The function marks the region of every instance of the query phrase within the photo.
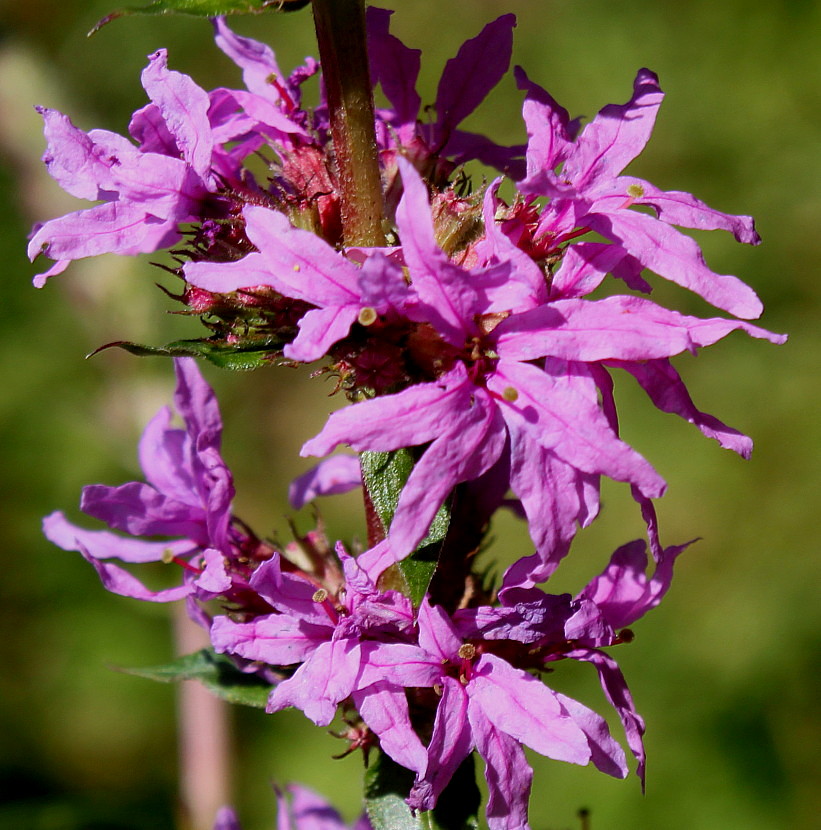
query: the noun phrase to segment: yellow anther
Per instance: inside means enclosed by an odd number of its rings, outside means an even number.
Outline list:
[[[169,564],[173,562],[175,554],[171,549],[165,549],[162,554],[162,562],[165,564]]]
[[[322,603],[326,601],[328,597],[328,592],[324,588],[320,588],[314,593],[312,597],[312,601],[318,603]]]
[[[640,185],[636,184],[632,184],[627,187],[627,195],[634,199],[638,199],[643,197],[645,193],[644,188]]]
[[[510,402],[514,402],[518,399],[519,395],[518,391],[512,387],[507,387],[502,391],[502,396],[506,401]]]
[[[301,266],[297,263],[295,263],[292,268],[294,272],[298,272],[301,270]]]
[[[470,660],[474,658],[476,654],[476,649],[474,645],[470,643],[465,643],[460,646],[457,653],[460,658]]]
[[[373,307],[363,307],[360,311],[358,317],[358,322],[363,326],[369,326],[376,322],[378,315],[376,311]]]

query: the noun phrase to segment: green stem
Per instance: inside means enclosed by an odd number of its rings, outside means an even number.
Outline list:
[[[383,198],[374,127],[374,111],[366,45],[364,0],[313,0],[314,19],[330,115],[331,129],[340,192],[344,240],[346,245],[383,246],[385,242],[383,223]]]

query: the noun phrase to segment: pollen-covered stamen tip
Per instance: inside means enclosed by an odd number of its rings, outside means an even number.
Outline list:
[[[457,653],[460,658],[464,660],[472,660],[476,655],[476,648],[473,644],[465,643],[460,646]]]
[[[514,387],[508,386],[503,390],[502,395],[503,399],[508,402],[513,403],[518,399],[519,395],[518,391]]]
[[[360,325],[367,327],[375,323],[378,318],[377,311],[372,307],[366,307],[361,308],[357,318]]]
[[[628,186],[626,190],[627,196],[628,197],[625,202],[621,206],[621,208],[627,208],[633,205],[635,201],[644,197],[645,193],[643,186],[634,183]]]
[[[329,592],[324,588],[318,588],[312,596],[312,601],[321,605],[328,617],[335,626],[339,620],[339,609],[335,608],[329,600]]]

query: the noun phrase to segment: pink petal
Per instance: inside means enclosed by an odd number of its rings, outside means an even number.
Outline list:
[[[361,471],[359,457],[350,455],[340,454],[329,458],[319,463],[297,478],[290,485],[288,495],[289,502],[294,509],[298,510],[319,496],[341,494],[361,486]]]

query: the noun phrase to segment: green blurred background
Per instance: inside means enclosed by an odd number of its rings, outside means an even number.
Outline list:
[[[821,813],[818,530],[821,423],[818,259],[821,252],[821,10],[814,0],[695,0],[676,3],[599,0],[415,0],[399,4],[394,29],[409,45],[424,47],[423,100],[431,102],[442,63],[489,19],[511,9],[519,16],[514,59],[572,112],[590,117],[602,104],[627,100],[636,68],[657,70],[667,94],[653,141],[631,170],[662,188],[691,191],[717,209],[755,215],[765,244],[756,249],[737,246],[727,234],[700,234],[708,262],[717,272],[738,274],[755,287],[767,305],[764,325],[792,336],[780,349],[736,334],[701,356],[678,361],[698,405],[755,437],[757,447],[751,462],[742,462],[675,419],[654,411],[628,378],[617,385],[625,436],[652,460],[671,486],[659,507],[666,543],[702,537],[680,561],[676,582],[664,605],[637,627],[637,640],[618,655],[648,726],[648,788],[644,798],[636,781],[615,782],[593,771],[534,759],[533,830],[577,828],[579,807],[591,809],[593,830],[816,829]],[[198,333],[193,322],[167,314],[172,304],[152,285],[161,275],[146,261],[104,257],[74,265],[40,292],[31,287],[24,240],[32,223],[77,207],[48,179],[39,161],[44,144],[34,103],[61,108],[80,126],[125,131],[131,112],[146,102],[138,78],[147,54],[166,45],[173,67],[190,73],[205,87],[240,84],[238,71],[212,44],[208,23],[184,18],[134,18],[117,22],[89,41],[84,34],[114,0],[0,2],[0,244],[4,253],[0,422],[3,455],[0,686],[0,827],[25,830],[138,829],[174,827],[176,766],[174,690],[111,669],[161,663],[173,655],[169,609],[107,595],[82,559],[47,545],[39,533],[40,517],[56,508],[75,511],[81,486],[95,481],[116,484],[139,477],[134,445],[147,418],[171,396],[170,365],[110,351],[85,362],[83,355],[115,338],[157,343]],[[204,367],[220,395],[226,422],[225,450],[238,484],[237,511],[262,533],[287,534],[286,484],[306,466],[296,454],[333,405],[327,384],[295,371],[229,375]],[[352,820],[359,807],[361,767],[357,756],[330,762],[341,744],[296,714],[235,713],[235,798],[248,830],[273,827],[271,781],[299,780],[323,792]],[[624,487],[607,487],[601,521],[579,537],[575,558],[557,574],[556,588],[577,591],[617,546],[642,532]],[[307,13],[235,19],[236,29],[272,43],[285,70],[315,51]],[[523,140],[518,94],[508,77],[469,126],[504,141]],[[592,669],[562,665],[550,680],[556,687],[604,710]],[[333,535],[349,539],[362,532],[356,499],[323,507]],[[496,551],[509,558],[528,551],[524,530],[507,518],[496,528]],[[657,297],[693,314],[707,308],[684,291],[660,285]]]

